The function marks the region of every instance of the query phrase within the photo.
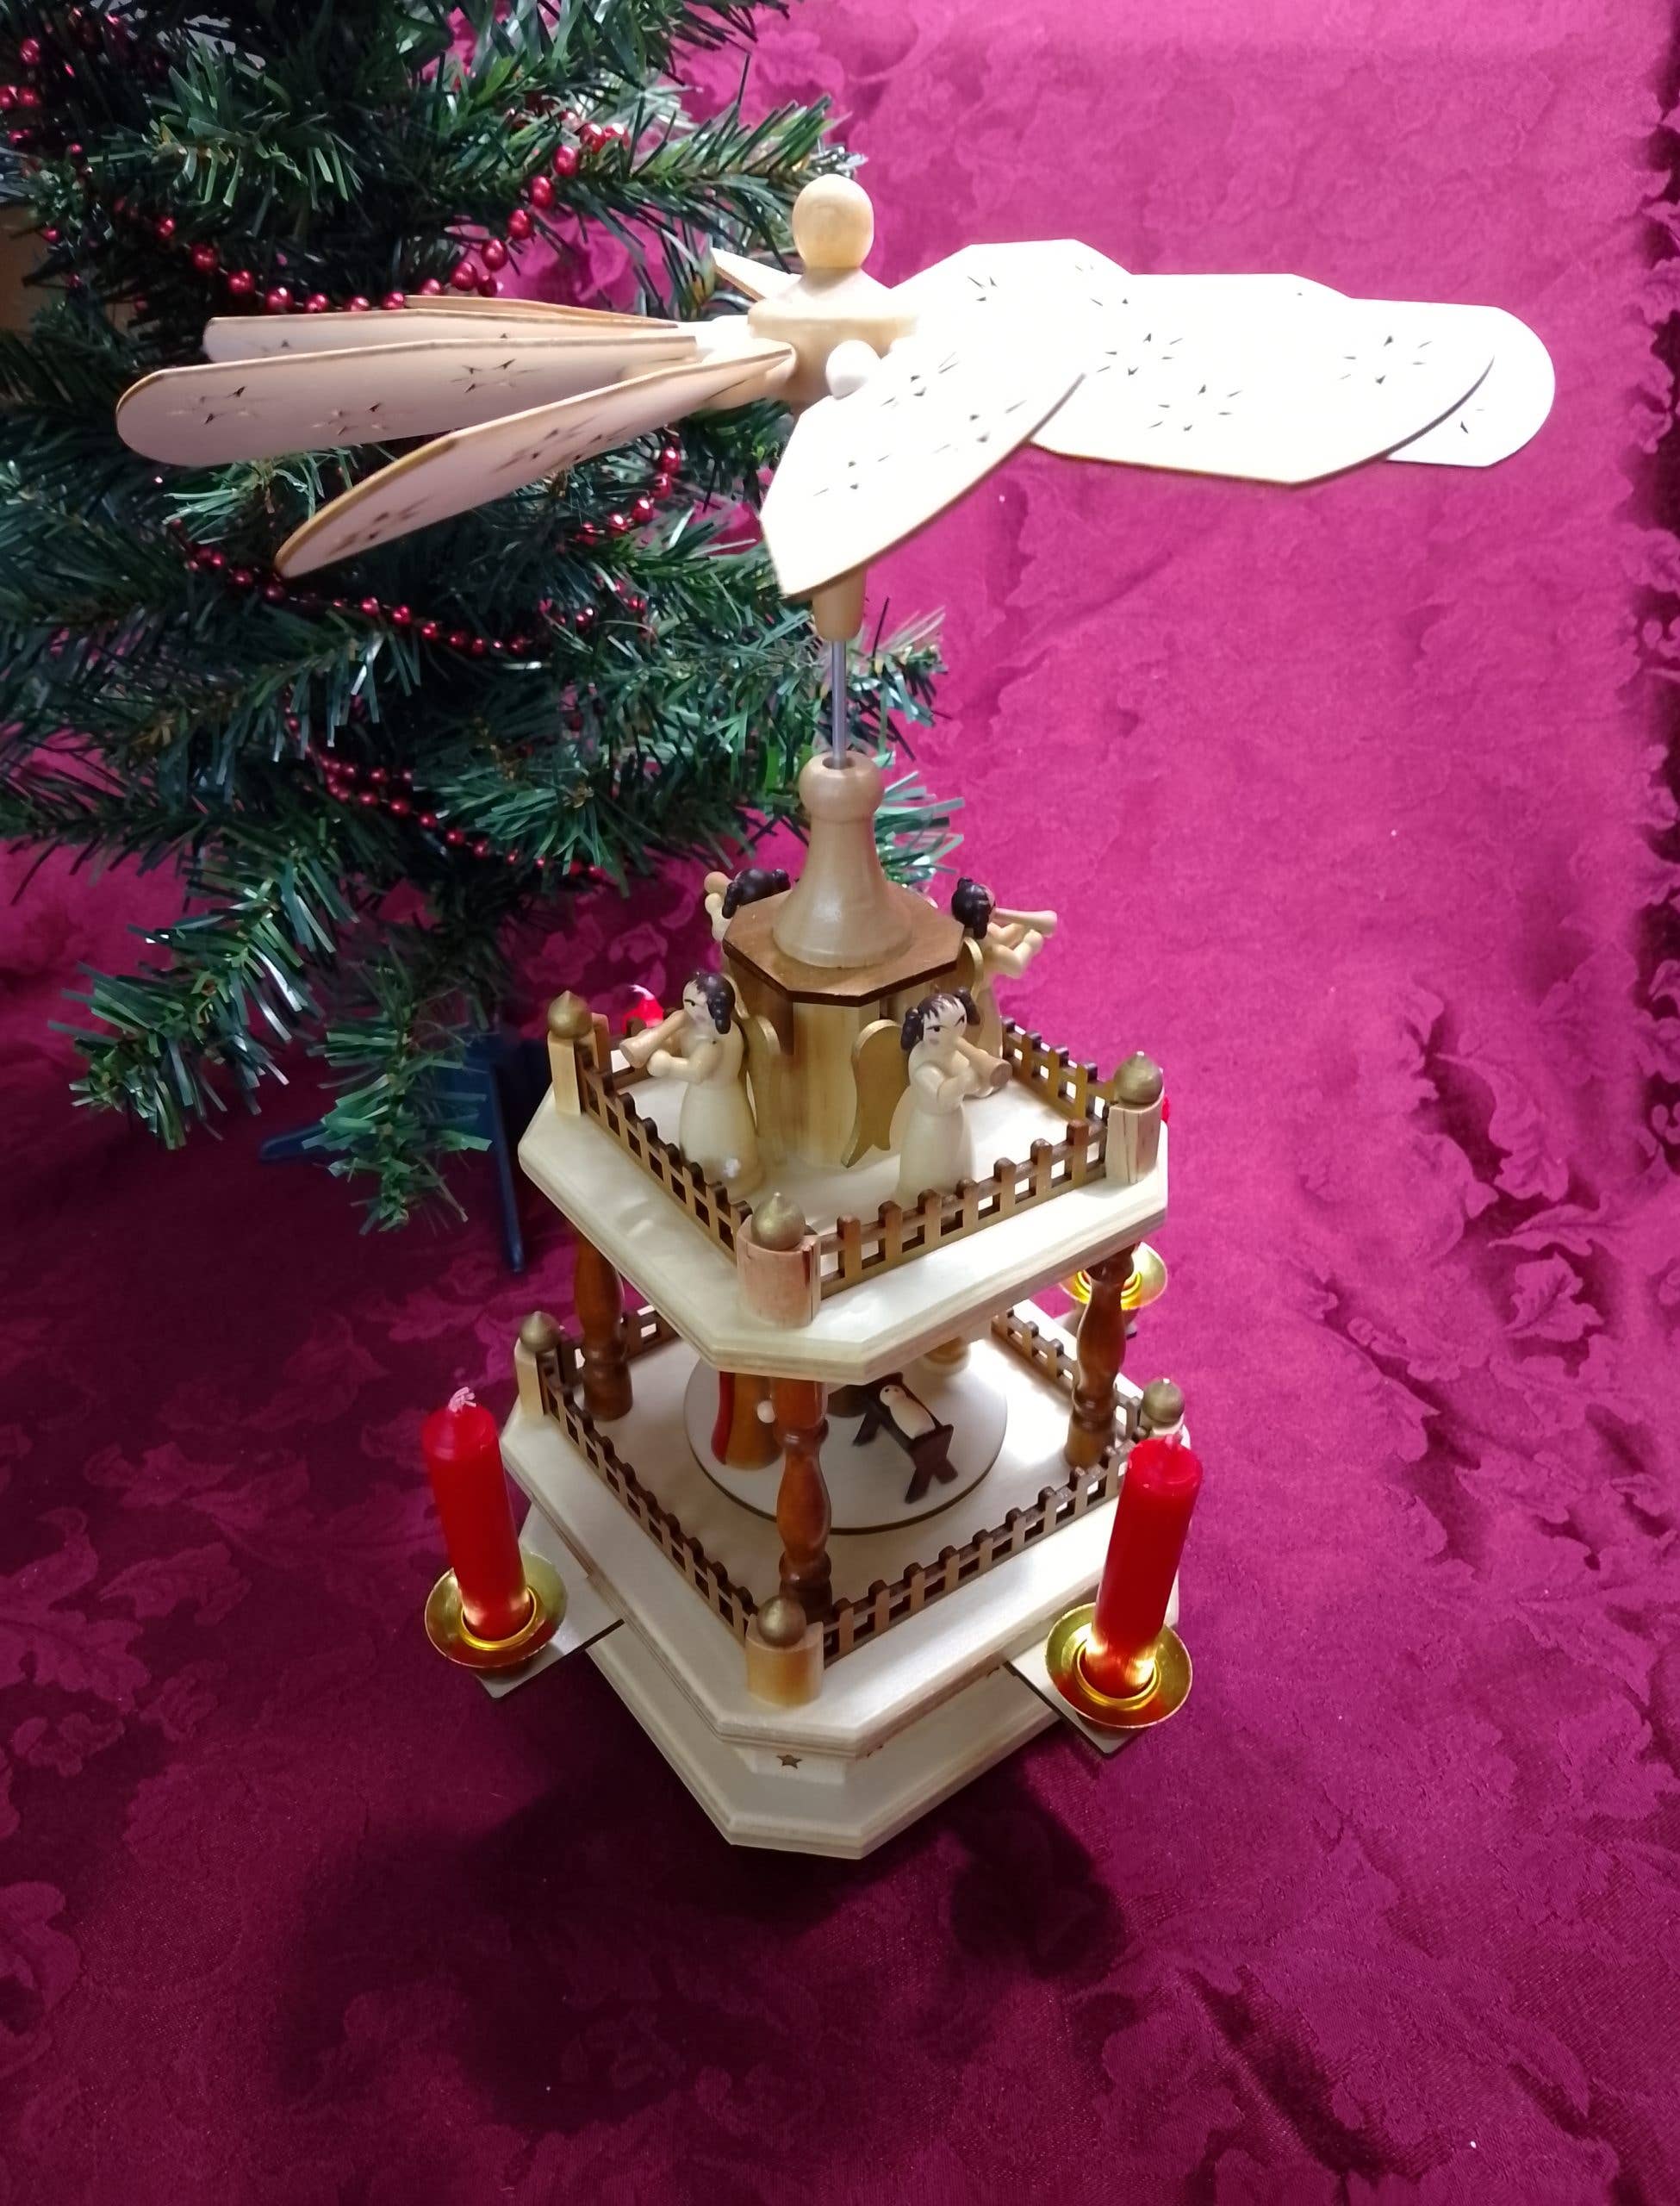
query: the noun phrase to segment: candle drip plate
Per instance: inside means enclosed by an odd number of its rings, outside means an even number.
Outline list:
[[[502,1641],[481,1640],[468,1629],[463,1614],[458,1586],[453,1570],[446,1571],[434,1586],[425,1606],[425,1627],[433,1648],[460,1666],[479,1671],[497,1671],[513,1668],[530,1659],[552,1639],[566,1611],[566,1592],[562,1580],[546,1559],[522,1547],[520,1552],[532,1601],[531,1615],[519,1631]]]
[[[1135,1731],[1152,1727],[1175,1714],[1187,1698],[1192,1679],[1192,1667],[1188,1651],[1174,1630],[1165,1626],[1155,1643],[1155,1676],[1148,1690],[1131,1698],[1117,1698],[1098,1692],[1090,1682],[1079,1659],[1094,1617],[1094,1604],[1086,1604],[1065,1612],[1051,1631],[1045,1649],[1045,1666],[1053,1686],[1073,1710],[1090,1725],[1111,1731]]]

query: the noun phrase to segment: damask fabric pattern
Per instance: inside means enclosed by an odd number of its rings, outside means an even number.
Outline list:
[[[1031,456],[881,570],[893,613],[949,604],[945,716],[919,763],[971,800],[967,869],[1067,920],[1013,1003],[1107,1062],[1142,1044],[1167,1066],[1174,1135],[1169,1293],[1142,1324],[1134,1368],[1183,1381],[1209,1477],[1184,1589],[1198,1683],[1184,1717],[1109,1766],[1048,1736],[858,1867],[729,1850],[587,1663],[568,1664],[498,1706],[429,1652],[419,1614],[439,1557],[416,1451],[421,1413],[464,1381],[506,1405],[511,1335],[528,1308],[567,1306],[565,1240],[532,1208],[532,1274],[501,1274],[474,1173],[470,1228],[363,1239],[341,1189],[310,1170],[258,1168],[246,1123],[175,1159],[66,1104],[67,1051],[45,1028],[78,960],[118,958],[152,885],[47,870],[4,920],[8,1232],[0,1249],[0,2201],[221,2202],[1111,2200],[1656,2205],[1680,2196],[1676,1474],[1677,873],[1660,753],[1680,560],[1658,497],[1672,389],[1651,340],[1673,302],[1672,192],[1658,172],[1662,11],[1646,2],[1179,0],[1150,12],[1041,0],[808,6],[766,44],[756,96],[834,89],[882,210],[877,266],[896,277],[973,238],[1076,234],[1135,267],[1292,268],[1363,292],[1503,303],[1542,333],[1559,365],[1558,410],[1534,446],[1491,476],[1378,467],[1294,494],[1115,474]],[[528,992],[680,981],[704,944],[684,878],[532,951]]]

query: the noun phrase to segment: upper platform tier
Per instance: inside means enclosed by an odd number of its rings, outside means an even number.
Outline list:
[[[891,1204],[856,1275],[826,1281],[843,1291],[813,1293],[806,1319],[775,1323],[750,1305],[743,1284],[740,1240],[753,1236],[744,1207],[728,1206],[722,1189],[672,1186],[654,1124],[638,1120],[656,1144],[643,1162],[600,1119],[557,1088],[539,1108],[520,1147],[521,1167],[575,1225],[714,1368],[841,1384],[869,1382],[957,1334],[974,1331],[997,1311],[1146,1236],[1163,1222],[1167,1199],[1167,1133],[1150,1144],[1148,1166],[1129,1177],[1118,1128],[1110,1117],[1103,1145],[1080,1149],[1080,1177],[1068,1166],[1045,1200],[1036,1200],[1030,1163],[977,1220],[961,1193],[901,1213]],[[813,1231],[806,1245],[815,1265],[833,1255],[830,1193],[842,1175],[812,1169],[808,1179],[783,1166],[775,1185],[807,1211]],[[976,1107],[997,1122],[980,1130],[1001,1144],[1035,1131],[1036,1114],[1048,1109],[1018,1082]],[[1036,1164],[1048,1181],[1050,1145],[1041,1142]],[[880,1243],[894,1232],[902,1238],[901,1259]]]

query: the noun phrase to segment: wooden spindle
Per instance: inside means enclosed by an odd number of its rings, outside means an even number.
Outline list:
[[[584,1405],[591,1418],[599,1424],[626,1415],[632,1404],[632,1382],[623,1337],[624,1292],[621,1278],[600,1251],[580,1234],[577,1241],[573,1298],[582,1335],[582,1364]]]
[[[1077,1469],[1094,1467],[1114,1437],[1116,1413],[1115,1380],[1123,1361],[1126,1318],[1122,1299],[1133,1268],[1133,1249],[1127,1248],[1088,1267],[1092,1291],[1080,1325],[1077,1343],[1077,1375],[1063,1452],[1066,1461]]]
[[[832,1599],[827,1542],[831,1521],[831,1504],[820,1463],[820,1448],[828,1429],[824,1417],[824,1389],[818,1381],[776,1378],[771,1383],[777,1436],[784,1451],[784,1465],[777,1496],[776,1524],[784,1545],[780,1565],[781,1591],[801,1602],[806,1617],[816,1622],[824,1617]]]

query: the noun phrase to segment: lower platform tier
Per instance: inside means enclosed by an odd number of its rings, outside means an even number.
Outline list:
[[[816,1698],[790,1708],[763,1701],[748,1691],[744,1647],[572,1444],[555,1418],[517,1408],[502,1434],[507,1468],[559,1539],[562,1575],[582,1570],[624,1623],[588,1653],[719,1829],[732,1842],[854,1858],[866,1854],[1054,1721],[1053,1710],[1007,1666],[1095,1589],[1112,1523],[1113,1502],[1102,1503],[826,1665]],[[681,1411],[693,1351],[674,1342],[635,1362],[638,1410],[609,1427],[619,1453],[684,1525],[701,1526],[708,1551],[723,1556],[759,1601],[776,1589],[775,1525],[723,1492],[694,1458]],[[1039,1490],[1057,1464],[1067,1399],[1018,1359],[977,1344],[1009,1393],[1010,1422],[995,1465],[974,1488],[931,1518],[831,1542],[837,1592],[963,1542]]]

